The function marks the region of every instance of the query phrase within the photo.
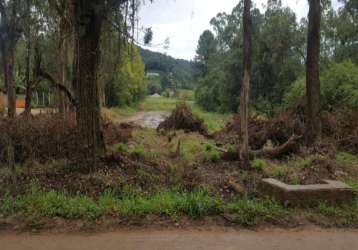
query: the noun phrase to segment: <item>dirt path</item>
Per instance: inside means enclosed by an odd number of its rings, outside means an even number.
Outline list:
[[[281,230],[270,230],[257,232],[214,229],[210,231],[156,231],[148,230],[140,231],[118,232],[90,235],[53,235],[7,234],[0,234],[0,249],[5,250],[115,250],[136,250],[140,249],[151,250],[175,250],[179,249],[194,250],[229,250],[233,249],[246,250],[353,250],[358,249],[358,231],[338,231],[316,230],[291,231]]]
[[[152,128],[157,128],[159,124],[163,121],[168,117],[170,113],[165,111],[140,111],[126,118],[120,119],[121,120],[116,120],[116,122],[123,123],[127,123],[132,122],[143,127]]]

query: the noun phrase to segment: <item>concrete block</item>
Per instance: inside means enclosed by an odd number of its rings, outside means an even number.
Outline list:
[[[273,198],[286,204],[299,205],[308,205],[319,202],[324,201],[334,203],[343,203],[352,202],[355,198],[355,192],[351,187],[344,183],[338,181],[326,180],[323,181],[323,184],[307,185],[288,185],[282,182],[275,179],[263,179],[260,184],[258,189],[262,195],[269,196]]]

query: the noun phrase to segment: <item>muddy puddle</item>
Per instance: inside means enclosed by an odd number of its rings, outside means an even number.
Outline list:
[[[169,112],[163,111],[141,111],[129,117],[120,120],[119,123],[134,123],[143,127],[150,128],[157,128],[159,124],[167,118],[170,114]]]

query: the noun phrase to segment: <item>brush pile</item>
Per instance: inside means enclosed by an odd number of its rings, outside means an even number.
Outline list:
[[[157,129],[158,131],[165,130],[163,131],[178,130],[183,130],[187,132],[197,132],[203,135],[208,135],[208,130],[206,126],[204,124],[203,120],[198,117],[194,114],[193,113],[190,107],[189,107],[185,104],[178,104],[176,108],[168,118],[161,123],[159,125]]]

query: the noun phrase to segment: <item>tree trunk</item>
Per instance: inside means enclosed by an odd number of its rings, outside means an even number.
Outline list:
[[[67,51],[66,44],[66,38],[64,32],[63,23],[61,23],[60,26],[60,41],[59,48],[60,68],[60,72],[59,72],[61,84],[67,87],[66,80],[66,67],[67,63],[66,56]],[[58,86],[57,90],[58,100],[58,105],[59,113],[64,113],[67,111],[66,102],[66,97],[61,89]]]
[[[320,0],[309,0],[309,13],[308,20],[309,18],[308,31],[307,58],[306,69],[306,77],[307,111],[306,132],[305,136],[306,142],[308,146],[312,146],[320,141],[321,137],[320,103],[320,87],[319,68],[320,46],[320,34],[321,12],[321,7]]]
[[[16,84],[14,76],[15,55],[15,51],[12,47],[6,52],[2,54],[5,55],[5,73],[4,71],[5,79],[5,84],[7,87],[8,107],[8,116],[13,119],[16,115]]]
[[[76,0],[75,5],[76,27],[78,62],[76,76],[76,92],[77,106],[76,113],[79,132],[86,150],[86,158],[95,164],[97,157],[105,153],[105,148],[103,136],[100,106],[99,90],[97,82],[97,72],[100,52],[99,47],[102,22],[103,22],[103,16],[101,13],[104,3],[102,0]]]
[[[250,76],[252,56],[252,32],[251,7],[251,0],[244,0],[244,17],[243,21],[244,25],[244,29],[243,60],[243,67],[244,71],[243,74],[243,78],[241,87],[240,106],[241,137],[240,158],[241,165],[245,168],[249,168],[250,164],[249,155],[249,136],[248,131],[249,109],[250,81]]]
[[[27,115],[31,114],[32,91],[32,85],[30,73],[31,67],[31,29],[30,25],[31,21],[30,8],[31,8],[30,4],[30,0],[27,0],[26,5],[27,3],[27,11],[26,16],[27,14],[26,32],[25,37],[26,35],[26,73],[25,78],[26,86],[25,107],[25,112],[24,110],[25,115]]]
[[[26,88],[25,105],[25,112],[24,110],[25,115],[27,115],[31,114],[32,104],[32,92],[33,94],[31,83],[29,84],[27,84]]]

